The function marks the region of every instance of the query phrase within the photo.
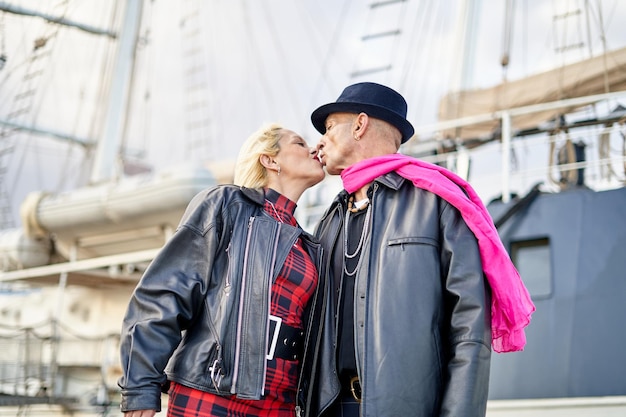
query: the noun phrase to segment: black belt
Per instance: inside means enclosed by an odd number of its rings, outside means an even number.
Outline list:
[[[359,378],[358,376],[349,376],[343,375],[341,378],[341,383],[343,391],[348,394],[352,396],[356,401],[360,403],[362,398],[362,390]]]
[[[270,315],[270,326],[268,338],[268,348],[267,359],[271,360],[275,358],[279,358],[287,360],[297,360],[301,359],[303,350],[304,330],[284,324],[281,318]]]

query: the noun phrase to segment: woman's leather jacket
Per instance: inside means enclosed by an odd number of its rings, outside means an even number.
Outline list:
[[[133,293],[123,324],[121,347],[123,374],[119,382],[122,392],[122,411],[144,409],[160,410],[160,392],[167,390],[168,379],[196,389],[219,394],[234,394],[243,399],[259,399],[264,391],[271,284],[275,279],[298,236],[321,272],[321,247],[311,236],[299,228],[278,222],[263,211],[264,196],[262,191],[231,186],[217,186],[200,193],[190,203],[175,233],[152,262]],[[304,356],[301,362],[301,375],[312,372],[310,359],[318,347],[319,317],[324,306],[325,280],[320,279],[303,322],[306,327]],[[300,376],[298,397],[300,408],[311,394],[309,381]]]
[[[484,278],[476,239],[455,208],[434,194],[414,187],[411,182],[392,172],[377,179],[372,186],[370,233],[364,244],[362,256],[366,256],[355,276],[354,315],[355,355],[362,388],[361,416],[484,416],[487,401],[490,359],[490,291]],[[316,397],[311,406],[317,415],[339,395],[340,385],[336,372],[335,343],[337,339],[336,314],[342,309],[339,305],[341,277],[331,277],[330,281],[334,296],[326,315]],[[331,253],[335,244],[343,248],[343,232],[347,193],[342,191],[322,218],[315,233],[327,253]]]

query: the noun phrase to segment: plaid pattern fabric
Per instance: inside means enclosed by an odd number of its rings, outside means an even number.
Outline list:
[[[213,417],[217,416],[228,417],[259,417],[263,416],[280,417],[292,417],[294,413],[299,361],[293,361],[276,358],[267,362],[267,372],[265,390],[265,396],[259,400],[247,400],[239,399],[234,396],[224,397],[186,387],[175,383],[171,385],[167,417]],[[317,284],[317,272],[314,264],[298,240],[289,254],[281,271],[272,287],[271,314],[282,318],[285,324],[299,328],[303,328],[302,317]],[[271,189],[266,189],[265,211],[277,221],[297,226],[293,213],[296,207],[295,203]]]

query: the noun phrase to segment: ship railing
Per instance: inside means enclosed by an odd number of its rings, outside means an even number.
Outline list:
[[[119,374],[118,356],[119,342],[119,335],[80,335],[53,320],[36,325],[25,327],[11,327],[0,324],[0,399],[0,405],[47,403],[76,403],[87,400],[91,403],[108,402],[108,392],[116,390],[115,384]]]
[[[555,192],[571,186],[583,185],[597,191],[625,186],[626,176],[626,109],[617,101],[626,99],[626,90],[608,93],[579,97],[497,111],[492,113],[467,117],[416,127],[415,136],[401,148],[401,152],[415,156],[426,161],[446,166],[469,181],[486,203],[496,196],[506,202],[515,194],[522,194],[538,182],[543,182],[546,191]],[[489,137],[470,141],[453,138],[442,138],[440,132],[477,125],[497,121],[498,129]],[[546,111],[563,112],[560,118],[533,129],[520,129],[515,126],[515,117],[541,113]]]

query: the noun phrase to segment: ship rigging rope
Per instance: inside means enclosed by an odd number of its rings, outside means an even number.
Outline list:
[[[112,76],[112,69],[109,60],[105,59],[102,62],[102,67],[100,71],[103,75],[100,80],[100,84],[99,86],[100,90],[98,94],[101,97],[106,97],[106,92],[111,84]],[[109,19],[109,27],[115,27],[116,23],[119,19],[118,13],[120,9],[117,7],[113,7]],[[91,133],[93,137],[97,137],[98,124],[94,118],[92,121],[92,128]],[[98,52],[104,54],[104,52],[100,51]]]
[[[0,63],[0,70],[2,70],[6,61],[6,49],[5,36],[6,38],[5,31],[5,13],[1,13],[0,16],[0,59],[2,60]]]
[[[250,14],[248,3],[242,1],[242,15],[244,20],[244,24],[246,39],[249,44],[249,48],[252,52],[252,62],[261,64],[255,64],[260,81],[260,84],[264,93],[264,99],[267,100],[267,105],[271,114],[279,114],[279,110],[274,101],[274,97],[270,83],[269,84],[265,68],[261,63],[265,62],[264,56],[260,55],[260,49],[257,44],[253,31],[250,29],[254,27]]]
[[[326,86],[332,91],[334,92],[338,90],[339,86],[332,85],[332,78],[328,69],[331,61],[336,51],[337,46],[339,46],[339,41],[346,17],[351,1],[349,0],[345,0],[338,16],[337,22],[332,32],[331,38],[328,43],[329,47],[323,47],[321,49],[326,51],[319,52],[319,48],[317,53],[320,55],[320,73],[313,91],[316,92],[322,91],[322,84],[331,84]],[[318,102],[318,98],[312,96],[307,108],[313,108]],[[318,25],[311,21],[311,31],[318,31]],[[295,2],[297,6],[301,2]]]
[[[355,55],[351,73],[351,78],[366,77],[372,74],[381,73],[383,78],[382,82],[389,84],[394,84],[391,78],[394,72],[394,62],[397,62],[397,52],[404,37],[402,29],[402,21],[406,16],[407,0],[391,0],[376,2],[369,4],[363,27],[368,32],[361,37],[360,50]],[[374,41],[373,45],[368,41]]]
[[[70,173],[68,172],[71,166],[70,162],[74,147],[72,146],[67,146],[65,150],[64,157],[64,161],[60,164],[61,166],[59,178],[58,183],[54,189],[58,190],[62,188],[64,183],[71,177]],[[76,126],[82,115],[82,111],[84,106],[80,105],[75,115],[74,120],[74,126]],[[65,8],[62,14],[61,18],[65,18],[68,14],[69,6],[68,2],[64,0]],[[77,132],[75,128],[71,133],[73,134]],[[59,27],[57,27],[57,35],[59,31]],[[41,167],[41,164],[37,165]]]
[[[280,62],[289,62],[289,58],[281,42],[282,37],[277,33],[276,28],[280,26],[280,24],[273,21],[272,15],[268,7],[261,7],[262,13],[264,14],[264,18],[267,23],[268,30],[278,53]],[[297,87],[293,81],[287,65],[281,65],[277,67],[283,71],[283,79],[287,87],[288,91],[297,91]],[[293,110],[295,109],[296,114],[307,114],[301,107],[298,98],[296,94],[289,94],[288,98],[291,102]]]
[[[13,82],[21,89],[11,94],[16,98],[26,90],[30,93],[22,95],[30,101],[28,114],[23,114],[13,117],[13,121],[36,126],[43,103],[44,96],[51,96],[45,91],[58,84],[51,78],[68,72],[67,61],[61,55],[78,51],[76,67],[80,69],[81,62],[99,62],[92,57],[106,56],[106,48],[114,42],[109,39],[98,41],[97,46],[87,50],[83,46],[85,38],[77,38],[73,30],[65,30],[64,26],[47,21],[43,23],[36,19],[30,18],[19,21],[23,25],[28,24],[32,29],[22,29],[23,33],[37,33],[43,26],[43,33],[36,38],[38,47],[32,49],[32,36],[19,38],[23,41],[16,49],[16,64],[6,68],[0,85],[4,86],[9,77],[31,73],[39,75],[26,80]],[[74,166],[68,162],[75,157],[75,146],[58,147],[58,141],[54,146],[55,156],[61,149],[63,161],[59,160],[62,167],[58,174],[53,177],[59,183],[52,185],[45,173],[50,165],[48,156],[51,148],[41,147],[49,142],[34,140],[33,135],[27,135],[25,140],[18,143],[20,154],[10,159],[10,164],[16,168],[11,170],[11,176],[3,185],[13,193],[21,183],[20,179],[26,169],[30,170],[36,179],[43,187],[61,189],[66,182],[79,178],[85,178],[83,174],[89,162],[84,156],[79,157],[83,164],[78,175],[70,171]],[[84,72],[79,74],[79,79],[73,80],[73,84],[81,87],[80,101],[90,96],[104,97],[110,84],[110,68],[106,68],[106,60],[102,60],[103,69],[98,73],[105,74],[101,78],[100,92],[96,94],[93,81],[84,76]],[[99,18],[110,19],[110,27],[115,27],[117,7],[112,7],[103,3],[98,3],[102,8],[89,12]],[[50,14],[65,18],[77,3],[65,0],[49,5]],[[77,111],[68,112],[72,115],[63,123],[72,126],[71,130],[76,132],[80,121],[85,119],[83,110],[85,106],[79,104]],[[93,123],[86,127],[91,130],[87,137],[98,137],[93,133],[100,127],[95,118],[88,114],[87,119]],[[25,108],[26,100],[22,99],[18,109],[15,98],[11,103],[10,113]],[[19,51],[32,51],[21,63]],[[36,60],[32,57],[36,55],[41,57]],[[37,152],[32,151],[36,146]]]
[[[392,45],[390,56],[390,62],[399,62],[399,58],[401,39],[412,45],[411,39],[406,39],[406,35],[400,30],[398,36],[394,37],[395,41]],[[408,15],[407,10],[408,5],[408,1],[402,1],[400,8],[400,10],[397,15],[397,24],[398,28],[402,28],[402,22],[407,15]],[[399,88],[402,90],[404,90],[406,86],[400,83]]]
[[[419,88],[419,83],[412,82],[413,79],[431,80],[436,79],[445,79],[446,75],[440,78],[435,75],[446,71],[449,76],[449,68],[442,68],[438,66],[428,64],[434,62],[444,62],[443,56],[448,48],[441,48],[429,39],[442,39],[446,22],[441,12],[442,2],[429,0],[417,2],[417,9],[415,13],[413,22],[406,25],[412,29],[409,37],[409,45],[414,45],[413,49],[409,48],[402,69],[400,80],[400,86],[411,94],[410,87]],[[418,121],[431,115],[425,113],[432,111],[424,106],[416,106],[417,112],[413,109],[411,117]],[[418,97],[424,93],[420,91],[412,91]]]
[[[43,28],[43,34],[35,39],[35,44],[32,49],[26,44],[27,38],[22,37],[22,50],[31,50],[30,54],[25,59],[26,67],[22,81],[19,83],[17,92],[13,96],[8,112],[10,121],[21,121],[29,118],[33,125],[37,117],[37,112],[32,108],[40,106],[41,102],[35,104],[36,93],[41,86],[41,76],[45,63],[44,59],[49,59],[56,44],[50,41],[56,39],[58,34],[58,27],[47,22]],[[22,151],[18,158],[12,158],[6,154],[3,160],[3,172],[9,172],[9,165],[14,165],[15,169],[12,173],[12,181],[9,185],[9,178],[3,178],[4,190],[10,198],[15,194],[19,181],[26,164],[27,153],[34,145],[31,137],[26,135],[26,139],[19,144]],[[7,133],[14,133],[15,129],[8,131],[3,129],[3,140],[7,140]],[[12,153],[16,152],[15,147],[11,145]],[[42,163],[38,162],[32,165],[38,166]]]
[[[22,81],[17,84],[18,88],[11,105],[9,112],[9,118],[17,122],[19,118],[27,124],[36,125],[44,95],[42,91],[55,84],[47,82],[45,76],[55,72],[56,63],[52,58],[57,56],[53,53],[59,49],[59,44],[67,40],[61,36],[63,26],[46,20],[43,24],[43,33],[35,38],[33,47],[25,42],[33,42],[32,37],[23,37],[22,44],[17,47],[15,56],[19,56],[19,51],[31,51],[29,55],[25,57],[23,62],[13,66],[6,73],[2,83],[12,75],[19,71],[23,76]],[[26,165],[37,167],[34,175],[40,184],[44,183],[43,169],[38,168],[46,165],[45,161],[39,159],[45,154],[38,151],[44,149],[37,145],[29,134],[19,145],[20,155],[15,158],[7,158],[15,167],[12,184],[6,186],[8,194],[13,194],[18,186],[18,181]],[[50,5],[48,14],[57,16],[63,20],[68,14],[71,7],[69,0],[63,0]],[[39,27],[42,23],[35,19],[30,18],[22,21],[33,27]],[[62,165],[65,171],[69,165],[67,162],[73,147],[66,147],[66,161]],[[80,118],[80,111],[75,113],[74,118],[76,123]],[[26,156],[31,155],[37,162],[33,164]],[[62,172],[59,178],[70,177],[67,173]],[[25,30],[24,33],[36,32],[31,30]],[[25,64],[27,69],[20,70]]]

